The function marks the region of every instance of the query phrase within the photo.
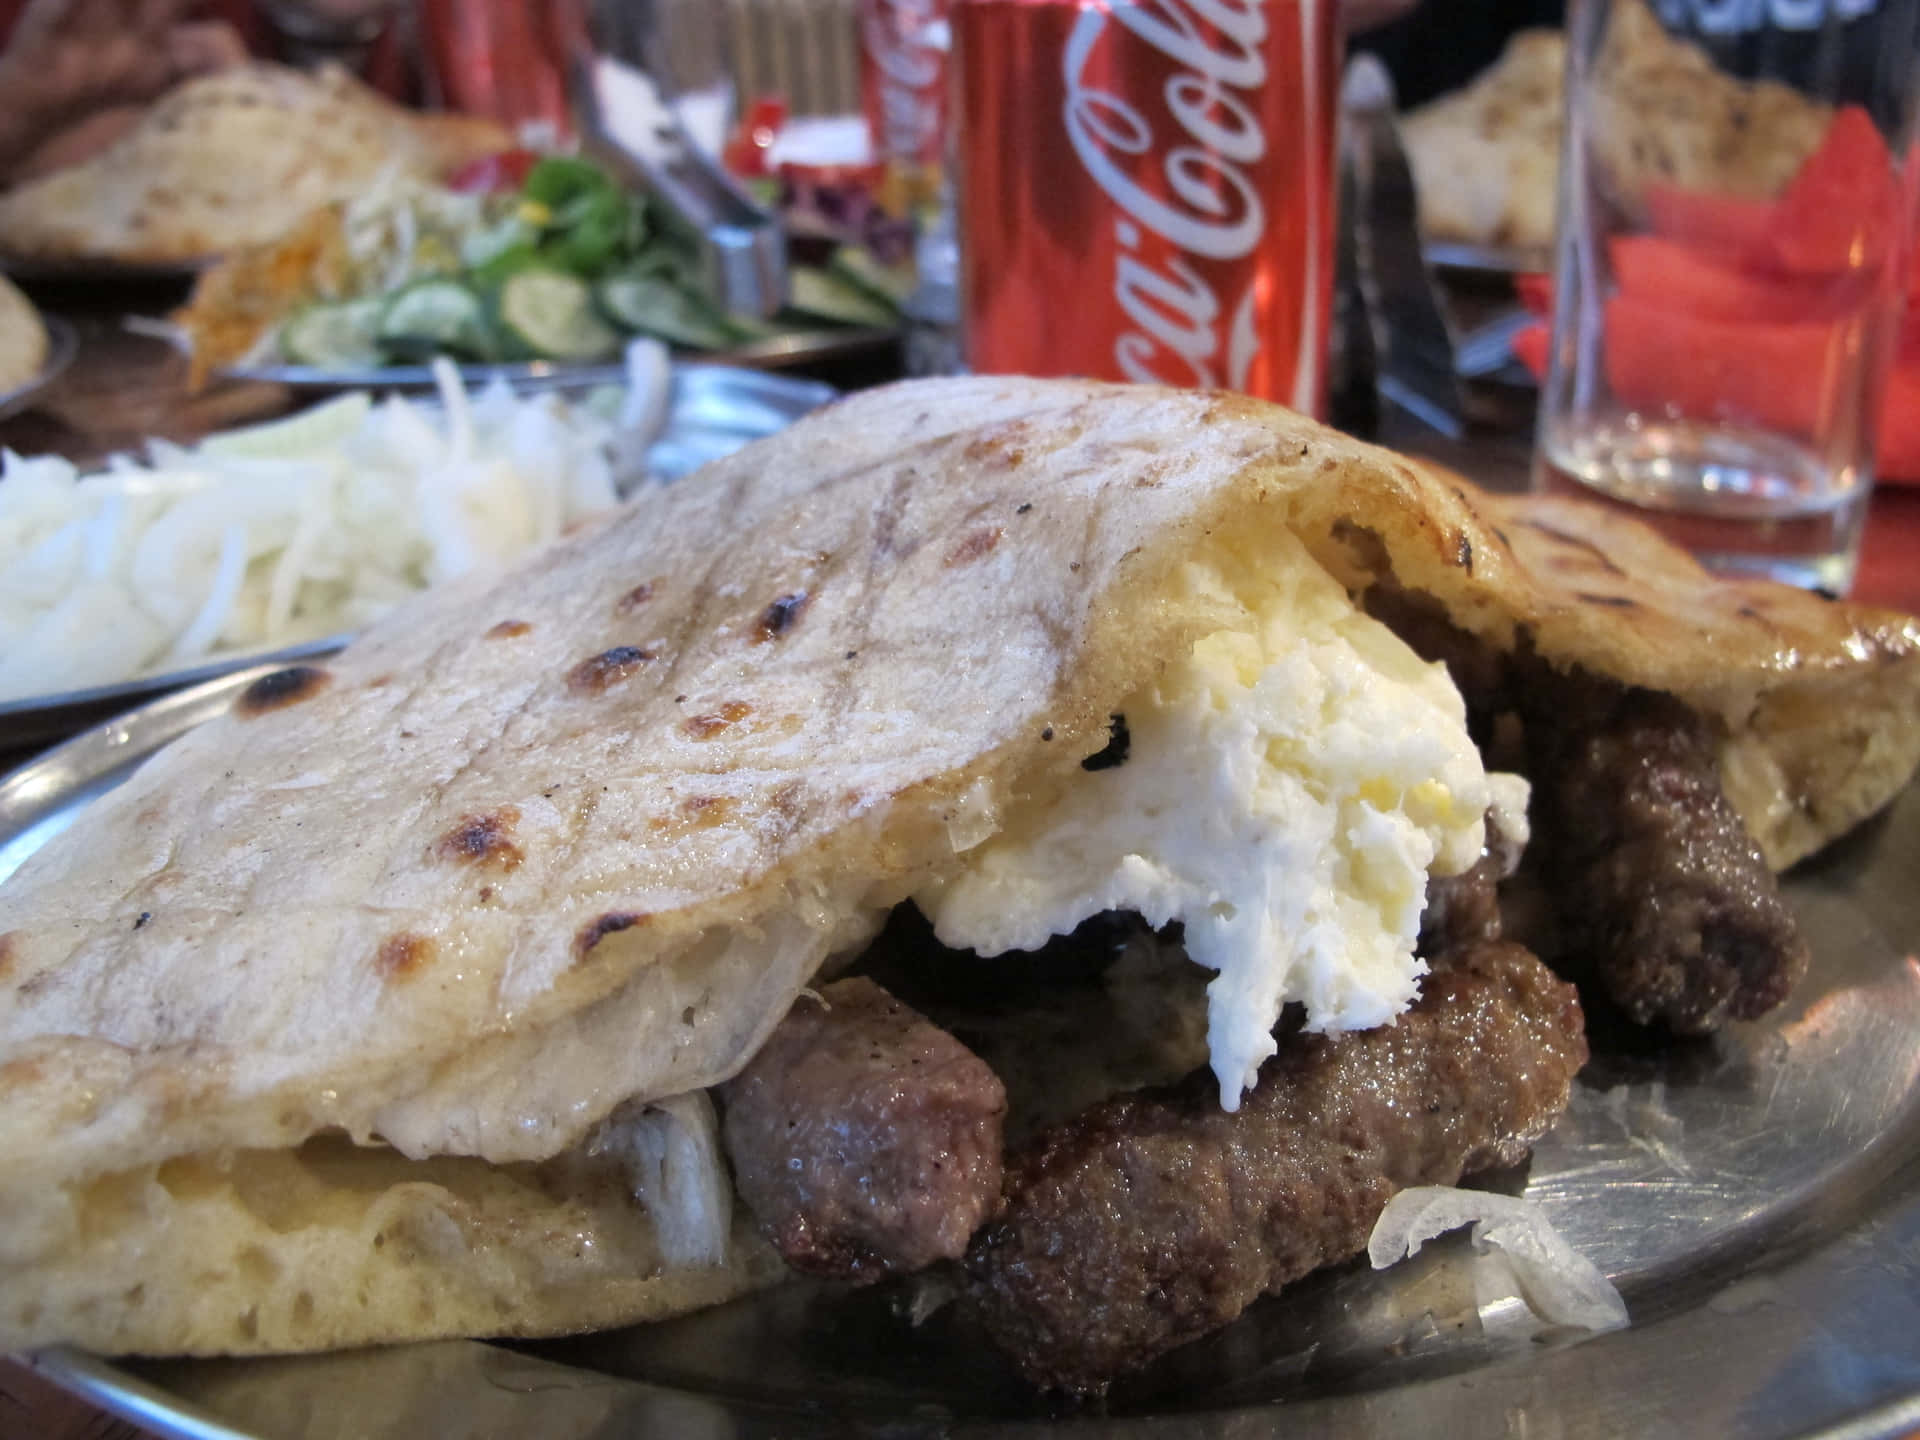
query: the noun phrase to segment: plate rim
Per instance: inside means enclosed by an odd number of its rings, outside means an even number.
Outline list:
[[[830,359],[896,342],[904,336],[905,327],[824,327],[779,335],[724,350],[672,350],[674,363],[764,372]],[[368,366],[333,369],[287,362],[225,366],[217,372],[225,379],[282,385],[298,390],[406,390],[430,388],[436,383],[432,365]],[[455,362],[456,371],[465,385],[483,385],[497,378],[525,392],[596,382],[598,376],[610,383],[625,378],[621,362],[536,360],[498,363]]]

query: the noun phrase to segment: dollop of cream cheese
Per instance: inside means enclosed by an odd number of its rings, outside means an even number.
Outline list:
[[[1245,611],[1245,624],[1213,633],[1122,707],[1131,737],[1125,764],[1085,773],[1054,803],[966,852],[961,869],[915,896],[944,944],[988,954],[1038,947],[1105,909],[1135,910],[1154,926],[1183,921],[1188,953],[1217,974],[1208,987],[1208,1048],[1224,1108],[1234,1110],[1276,1047],[1272,1032],[1286,1002],[1304,1002],[1309,1030],[1336,1032],[1385,1024],[1414,1001],[1425,965],[1414,953],[1429,874],[1457,874],[1480,858],[1489,803],[1525,806],[1511,784],[1492,785],[1466,727],[1464,703],[1442,665],[1425,663],[1386,627],[1357,609],[1337,582],[1290,536],[1277,554],[1263,553],[1258,564],[1192,565],[1183,578],[1198,601]]]

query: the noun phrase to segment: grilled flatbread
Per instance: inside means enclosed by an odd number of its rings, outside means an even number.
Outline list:
[[[1549,660],[1671,690],[1724,725],[1730,752],[1777,793],[1741,803],[1788,850],[1826,837],[1889,797],[1915,764],[1920,630],[1912,621],[1707,577],[1650,538],[1541,501],[1503,502],[1259,401],[1192,392],[987,377],[900,385],[854,397],[585,529],[496,582],[467,580],[405,608],[334,661],[257,681],[228,715],[186,736],[47,844],[0,892],[0,1346],[71,1340],[103,1350],[248,1353],[460,1334],[536,1334],[672,1313],[768,1278],[768,1257],[705,1195],[699,1091],[738,1070],[827,958],[862,944],[892,903],[955,870],[1012,808],[1074,783],[1119,705],[1205,636],[1246,622],[1238,601],[1192,574],[1258,574],[1262,556],[1300,547],[1353,591],[1392,579],[1438,599],[1456,624],[1502,648],[1526,635]]]
[[[11,282],[0,276],[0,394],[15,390],[33,380],[47,363],[48,339],[46,329],[33,305]]]
[[[434,176],[512,143],[506,130],[494,122],[463,116],[411,114],[387,101],[334,66],[311,75],[258,61],[189,81],[160,98],[137,126],[95,157],[0,195],[0,255],[49,261],[103,260],[133,264],[191,264],[273,239],[309,213],[361,190],[389,164]]]
[[[1512,36],[1500,60],[1462,90],[1438,98],[1408,115],[1401,130],[1417,185],[1421,231],[1431,239],[1544,251],[1552,242],[1555,222],[1556,182],[1563,116],[1564,36],[1558,30],[1531,29]]]

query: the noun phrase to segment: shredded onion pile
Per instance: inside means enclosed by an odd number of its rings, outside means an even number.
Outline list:
[[[65,459],[0,454],[0,700],[73,690],[181,667],[223,653],[270,649],[358,629],[418,590],[543,545],[576,521],[617,504],[616,478],[641,473],[644,450],[666,411],[667,366],[660,347],[644,341],[628,352],[629,387],[575,403],[553,395],[519,398],[500,382],[470,397],[450,364],[437,363],[438,405],[352,393],[287,420],[213,437],[193,448],[154,441],[145,462],[118,455],[99,473],[81,474]]]

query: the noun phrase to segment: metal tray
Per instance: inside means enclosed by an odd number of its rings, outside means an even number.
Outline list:
[[[1522,1170],[1495,1178],[1542,1201],[1566,1237],[1616,1279],[1632,1308],[1632,1329],[1578,1342],[1522,1324],[1511,1306],[1476,1307],[1463,1246],[1443,1244],[1386,1273],[1339,1266],[1254,1307],[1238,1324],[1118,1387],[1101,1413],[1062,1411],[1035,1400],[952,1309],[910,1329],[886,1289],[849,1293],[800,1283],[662,1325],[520,1346],[452,1342],[273,1360],[107,1362],[64,1349],[34,1357],[49,1377],[167,1436],[331,1440],[650,1435],[757,1440],[776,1436],[1007,1437],[1051,1430],[1086,1440],[1249,1440],[1255,1436],[1598,1437],[1895,1437],[1920,1427],[1920,884],[1920,786],[1912,786],[1882,815],[1793,873],[1786,888],[1814,946],[1814,971],[1781,1013],[1710,1041],[1661,1045],[1599,1028],[1570,1112]],[[167,742],[222,711],[260,668],[181,692],[77,738],[0,781],[0,876]]]
[[[1493,272],[1501,274],[1542,273],[1552,270],[1553,256],[1550,248],[1513,247],[1431,239],[1423,242],[1422,251],[1428,265],[1444,269]]]
[[[721,365],[679,364],[673,368],[669,416],[661,433],[647,453],[647,474],[656,479],[675,480],[703,464],[786,427],[802,415],[832,400],[839,392],[823,383]],[[0,751],[69,735],[143,699],[264,662],[286,663],[339,649],[351,636],[339,635],[267,652],[255,650],[211,656],[190,666],[79,690],[0,701]],[[600,366],[554,374],[537,388],[587,391],[604,384],[624,384],[624,367]]]
[[[900,341],[899,330],[826,326],[820,329],[781,334],[699,358],[745,368],[775,370],[873,352]],[[433,371],[428,365],[375,366],[331,368],[289,363],[270,362],[229,367],[220,372],[229,379],[280,384],[295,389],[332,392],[346,389],[407,390],[431,388],[435,383]],[[524,393],[594,384],[620,378],[621,368],[612,364],[536,361],[498,364],[460,364],[456,369],[469,387],[501,378]]]

